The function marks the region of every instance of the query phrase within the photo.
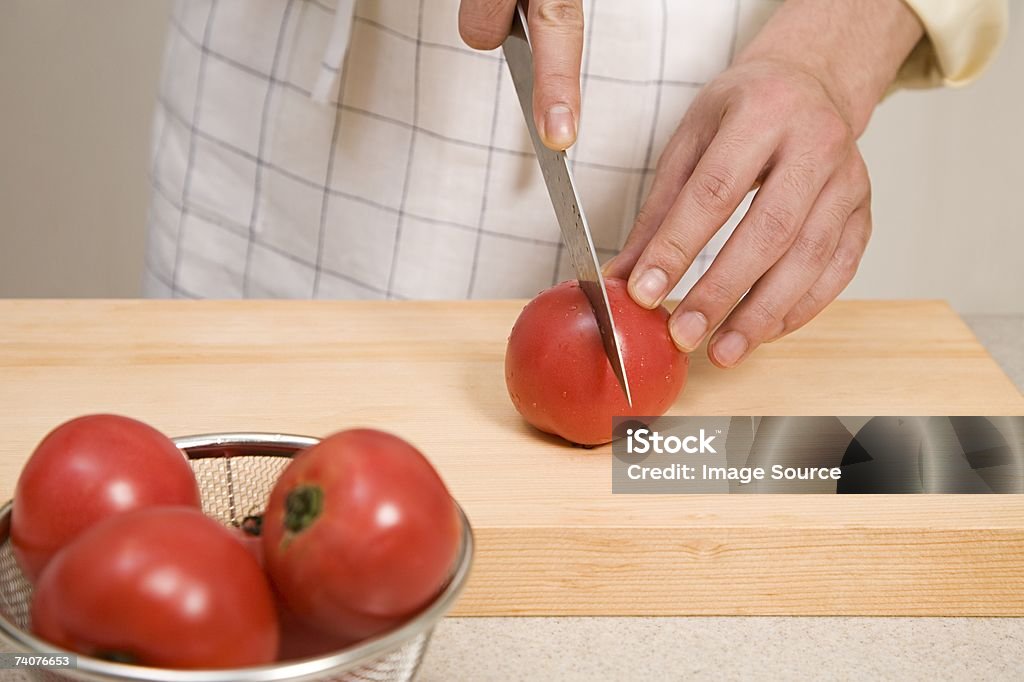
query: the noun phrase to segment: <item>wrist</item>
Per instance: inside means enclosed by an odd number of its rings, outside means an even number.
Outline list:
[[[874,108],[885,93],[907,56],[923,35],[923,28],[915,13],[901,0],[787,0],[756,37],[734,60],[734,65],[763,60],[782,63],[805,72],[818,80],[857,136],[862,133]]]

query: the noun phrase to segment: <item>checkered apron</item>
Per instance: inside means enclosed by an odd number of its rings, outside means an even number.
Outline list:
[[[172,17],[154,126],[145,291],[154,297],[430,298],[445,299],[525,297],[573,275],[501,52],[474,52],[460,41],[454,0],[179,0]],[[577,143],[568,154],[601,259],[608,259],[622,245],[651,182],[658,155],[701,86],[726,67],[738,45],[754,33],[776,7],[776,0],[590,0],[585,7],[587,22],[582,81],[583,111]],[[742,211],[742,207],[700,256],[676,292],[686,290],[707,267]]]

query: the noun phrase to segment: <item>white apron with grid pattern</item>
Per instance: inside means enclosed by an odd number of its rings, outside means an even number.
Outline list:
[[[154,128],[145,289],[148,296],[203,298],[526,298],[572,274],[501,51],[475,53],[460,41],[457,26],[458,0],[282,0],[179,0],[172,16]],[[591,0],[585,3],[586,37],[582,76],[583,111],[577,143],[568,153],[601,259],[608,259],[621,246],[651,182],[658,155],[701,86],[726,67],[733,53],[770,15],[777,0]],[[684,292],[702,274],[746,207],[742,207],[699,257],[675,293]]]

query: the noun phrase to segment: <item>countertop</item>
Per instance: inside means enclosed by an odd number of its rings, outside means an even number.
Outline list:
[[[1024,619],[1004,618],[749,617],[635,617],[627,618],[575,617],[521,618],[448,618],[437,627],[419,677],[424,682],[455,680],[548,680],[745,679],[812,677],[816,679],[1018,679],[1024,664]],[[1024,316],[964,316],[965,321],[1019,389],[1024,393]]]

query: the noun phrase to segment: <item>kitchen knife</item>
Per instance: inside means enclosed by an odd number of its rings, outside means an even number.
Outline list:
[[[517,3],[510,32],[503,44],[503,50],[519,100],[562,235],[562,239],[570,257],[581,288],[588,298],[595,315],[606,355],[630,406],[632,401],[619,341],[615,331],[614,320],[591,234],[563,151],[553,151],[544,145],[535,126],[532,106],[534,75],[532,51],[526,31],[526,16],[521,4]]]

